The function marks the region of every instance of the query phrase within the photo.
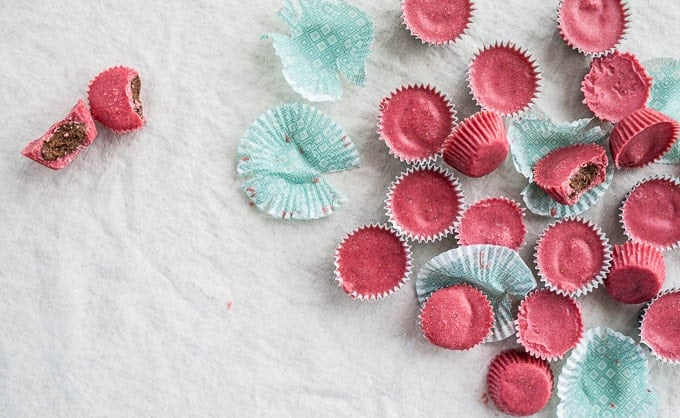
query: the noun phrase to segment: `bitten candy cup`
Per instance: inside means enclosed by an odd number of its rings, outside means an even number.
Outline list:
[[[496,112],[503,116],[513,116],[530,109],[539,94],[541,78],[537,63],[528,53],[509,42],[498,43],[486,47],[477,52],[470,63],[468,73],[468,85],[475,102],[484,109]]]
[[[88,90],[88,98],[93,118],[103,124],[113,132],[119,134],[135,131],[142,128],[146,120],[144,116],[140,99],[141,85],[139,74],[135,69],[119,66],[104,70],[90,82]]]
[[[647,243],[656,247],[663,252],[676,248],[680,245],[680,179],[672,177],[654,176],[640,181],[625,197],[620,211],[620,222],[629,240]]]
[[[402,86],[381,101],[378,119],[378,133],[389,149],[390,153],[404,162],[411,163],[424,163],[433,162],[441,153],[443,143],[449,136],[457,123],[456,112],[455,108],[446,96],[433,87],[421,84],[417,85]]]
[[[412,35],[425,44],[437,46],[451,44],[460,39],[470,26],[475,8],[474,2],[470,0],[446,0],[438,1],[416,0],[402,0],[401,7],[403,23]]]
[[[454,232],[456,223],[462,211],[464,204],[464,196],[457,179],[445,169],[431,165],[410,168],[407,172],[397,177],[389,189],[385,203],[386,212],[390,222],[398,232],[411,240],[422,242],[429,242],[438,241]]]
[[[444,161],[455,169],[470,177],[482,177],[494,171],[503,163],[509,151],[509,144],[503,120],[498,114],[488,111],[482,111],[475,114],[461,123],[443,144],[443,155]]]
[[[337,247],[335,255],[335,270],[336,280],[343,291],[353,298],[361,300],[372,300],[385,298],[390,296],[401,288],[408,280],[412,267],[412,251],[410,246],[406,241],[390,228],[384,225],[373,224],[363,226],[348,234]]]
[[[97,130],[89,110],[83,101],[79,100],[66,117],[53,125],[39,138],[29,143],[22,151],[23,155],[53,170],[60,170],[69,165],[79,154],[82,150],[93,142],[97,135]]]
[[[611,262],[611,250],[608,240],[602,231],[591,222],[578,218],[566,218],[551,225],[542,233],[537,242],[534,261],[541,279],[549,288],[561,295],[576,297],[589,293],[601,284],[609,271]]]

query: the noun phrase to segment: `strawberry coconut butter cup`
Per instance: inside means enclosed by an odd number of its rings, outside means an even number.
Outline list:
[[[584,94],[584,102],[591,111],[600,119],[615,123],[639,109],[644,108],[650,95],[653,80],[647,73],[645,69],[634,55],[629,53],[621,53],[617,51],[610,55],[594,59],[591,64],[590,70],[583,80],[581,89]]]
[[[609,242],[602,231],[591,222],[578,218],[565,218],[551,225],[541,234],[536,244],[535,262],[540,277],[547,287],[561,295],[577,297],[588,293],[600,285],[610,269],[611,259],[611,252]]]
[[[641,342],[650,348],[654,356],[664,363],[677,365],[680,364],[680,290],[676,289],[669,289],[659,295],[652,301],[648,304],[643,313],[640,328],[640,338]]]
[[[468,83],[470,91],[476,103],[484,109],[496,112],[502,116],[514,116],[529,109],[533,104],[539,93],[541,76],[536,62],[528,53],[509,42],[497,42],[478,51],[470,63],[468,73]]]
[[[404,24],[413,36],[427,44],[437,46],[454,43],[462,36],[469,27],[472,21],[472,16],[475,8],[473,0],[443,0],[439,1],[423,0],[403,0],[401,4],[402,18]]]
[[[457,231],[457,239],[460,245],[486,244],[504,246],[518,251],[524,243],[527,230],[524,221],[524,210],[515,201],[502,197],[494,197],[480,200],[467,208],[458,222]]]
[[[433,87],[422,85],[403,86],[381,101],[378,119],[378,133],[388,146],[390,153],[404,162],[411,163],[424,163],[434,161],[441,153],[441,149],[444,142],[451,133],[457,122],[455,109],[446,96]]]
[[[680,123],[657,111],[646,108],[640,108],[622,119],[614,128],[610,137],[610,148],[617,168],[632,168],[643,167],[662,158],[675,144],[680,134]]]
[[[426,339],[431,343],[440,347],[455,350],[468,350],[479,345],[491,335],[494,322],[494,315],[490,301],[481,291],[468,284],[460,284],[441,289],[431,294],[423,306],[419,317],[421,328]]]
[[[119,134],[135,131],[141,129],[145,122],[142,104],[140,100],[141,82],[138,72],[131,68],[119,66],[107,69],[95,77],[89,84],[88,97],[93,118],[103,124],[113,132]]]
[[[552,395],[554,383],[553,375],[548,362],[519,351],[509,350],[501,353],[495,357],[489,366],[487,378],[488,395],[501,412],[514,416],[529,416],[542,410],[548,403]]]
[[[579,144],[556,149],[541,159],[533,168],[533,182],[557,202],[563,205],[575,205],[583,194],[605,182],[608,159],[605,148],[595,144]]]
[[[629,240],[646,243],[654,246],[660,250],[664,251],[676,248],[680,245],[680,178],[656,176],[641,181],[628,193],[621,208],[620,221]]]
[[[648,244],[637,242],[628,242],[624,244],[615,246],[613,250],[611,269],[604,283],[607,291],[612,298],[620,302],[628,304],[638,304],[646,302],[655,297],[662,288],[666,275],[665,261],[662,253],[654,247]]]
[[[53,125],[39,138],[29,143],[22,151],[23,155],[53,170],[61,170],[70,164],[79,154],[82,150],[93,142],[97,135],[97,130],[89,110],[83,101],[79,100],[66,117]]]
[[[562,0],[558,7],[558,23],[560,35],[566,44],[584,54],[596,57],[605,54],[611,53],[618,46],[625,36],[629,25],[629,11],[626,0]]]
[[[522,303],[519,308],[517,323],[518,337],[518,342],[533,356],[550,361],[561,359],[566,353],[577,345],[583,336],[584,328],[583,320],[580,306],[575,300],[569,297],[555,293],[548,289],[543,289],[529,294]]]
[[[385,298],[391,295],[402,287],[408,279],[412,268],[412,254],[410,245],[389,227],[382,225],[372,224],[360,227],[346,236],[336,249],[335,258],[335,270],[336,280],[344,291],[353,298],[364,300],[372,300]]]
[[[421,242],[430,242],[437,241],[454,232],[456,223],[462,211],[464,200],[463,194],[457,179],[445,169],[431,165],[410,168],[407,172],[397,177],[390,187],[385,204],[385,208],[389,221],[398,232],[411,240]]]
[[[503,120],[498,114],[490,111],[481,111],[466,119],[460,124],[443,144],[443,159],[447,164],[469,177],[482,177],[496,170],[504,161],[509,151],[509,143]]]

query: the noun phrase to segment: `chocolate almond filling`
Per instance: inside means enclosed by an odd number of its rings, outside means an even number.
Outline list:
[[[134,106],[134,110],[140,117],[143,116],[143,108],[140,100],[141,82],[140,78],[136,75],[132,80],[130,85],[131,87],[132,97]]]
[[[72,153],[77,150],[80,145],[83,144],[86,138],[85,124],[75,121],[70,121],[62,124],[55,129],[51,137],[42,144],[41,151],[42,158],[47,161],[54,161]]]
[[[579,170],[575,175],[571,177],[569,185],[573,190],[569,197],[574,197],[579,193],[583,191],[588,189],[593,182],[597,177],[599,172],[599,168],[594,164],[587,164],[579,169]]]

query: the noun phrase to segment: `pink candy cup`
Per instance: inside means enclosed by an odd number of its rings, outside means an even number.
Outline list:
[[[145,122],[140,99],[141,84],[138,72],[130,68],[119,66],[105,70],[94,78],[90,83],[88,93],[88,98],[94,119],[98,121],[116,133],[125,133],[141,129]]]

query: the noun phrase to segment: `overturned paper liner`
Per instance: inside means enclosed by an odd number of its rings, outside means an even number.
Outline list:
[[[603,231],[597,226],[589,220],[577,217],[568,217],[559,220],[548,226],[540,235],[536,243],[534,254],[534,263],[540,279],[544,284],[547,287],[558,294],[574,298],[579,297],[588,293],[602,285],[605,278],[609,272],[611,265],[612,253],[609,241]],[[567,222],[575,222],[583,224],[592,230],[599,238],[602,244],[603,256],[602,266],[600,271],[592,280],[581,287],[573,291],[566,291],[553,284],[545,277],[539,265],[538,256],[538,250],[547,232],[556,226]]]
[[[132,72],[136,77],[140,77],[138,71],[131,67],[127,67],[122,65],[114,66],[101,71],[89,81],[86,95],[87,95],[91,113],[93,118],[115,134],[120,135],[135,132],[143,128],[147,121],[145,114],[139,115],[134,109],[135,104],[132,95],[128,98],[131,104],[131,111],[140,119],[141,123],[139,126],[126,129],[114,129],[109,127],[101,121],[99,116],[96,113],[94,109],[92,109],[90,96],[92,87],[99,77],[109,71],[118,69]],[[125,89],[129,88],[129,84]]]
[[[466,283],[456,285],[447,287],[438,290],[430,294],[427,299],[422,305],[418,317],[418,325],[422,332],[423,336],[429,343],[439,347],[456,351],[461,351],[466,352],[478,347],[491,337],[493,333],[493,326],[495,318],[492,305],[487,296],[480,290]],[[422,316],[428,302],[434,294],[450,287],[468,287],[480,293],[484,299],[488,304],[489,311],[488,312],[491,318],[491,321],[488,325],[488,332],[479,342],[467,348],[457,349],[442,346],[435,343],[426,335],[422,320]]]
[[[356,233],[364,230],[373,228],[382,230],[388,232],[393,236],[399,240],[403,247],[405,254],[405,271],[403,276],[399,282],[392,288],[386,291],[370,294],[365,294],[355,291],[346,293],[354,299],[358,299],[362,301],[367,301],[378,300],[390,297],[404,286],[409,279],[413,266],[412,249],[408,242],[391,228],[385,225],[374,223],[370,223],[362,226],[347,234],[336,248],[335,254],[334,267],[335,279],[340,287],[345,291],[343,287],[343,278],[341,277],[339,260],[340,250],[347,240]]]
[[[680,60],[672,58],[658,58],[643,62],[643,65],[654,81],[651,90],[650,97],[647,103],[648,107],[658,111],[680,122]],[[669,151],[657,162],[663,164],[680,164],[680,141],[677,141],[670,151]]]
[[[569,296],[557,295],[566,299],[575,307],[578,313],[580,324],[579,336],[577,338],[573,346],[560,355],[547,355],[544,353],[533,350],[529,344],[522,338],[522,334],[520,330],[520,317],[525,314],[525,303],[536,294],[543,292],[548,292],[555,293],[550,289],[541,289],[533,291],[523,300],[518,309],[518,316],[515,321],[515,325],[517,330],[517,343],[521,345],[530,355],[551,362],[560,360],[582,340],[584,332],[584,326],[581,306],[575,299]]]
[[[660,290],[665,280],[666,273],[665,260],[662,253],[657,248],[650,244],[639,242],[628,241],[626,243],[614,246],[612,254],[612,264],[608,276],[604,282],[606,291],[616,301],[627,304],[634,304],[645,303],[652,299]],[[661,279],[660,283],[656,283],[657,287],[654,290],[652,295],[642,293],[638,285],[633,288],[638,298],[642,297],[646,300],[625,300],[618,295],[615,295],[616,291],[612,290],[612,276],[620,269],[627,269],[632,267],[638,269],[644,269]],[[632,277],[628,276],[627,279],[632,282]]]
[[[487,387],[489,396],[498,409],[502,412],[514,416],[523,416],[532,415],[545,408],[551,397],[554,391],[554,376],[549,364],[545,360],[539,359],[521,351],[513,350],[506,350],[497,355],[490,364],[487,374]],[[535,366],[543,370],[549,387],[549,395],[540,409],[533,411],[529,414],[521,413],[517,413],[504,404],[500,392],[500,384],[499,380],[502,380],[503,369],[509,364],[519,364]],[[522,382],[522,386],[528,391],[536,390],[531,384]]]
[[[422,44],[437,47],[441,46],[452,45],[463,37],[467,33],[469,29],[475,22],[476,5],[474,0],[468,0],[470,7],[470,13],[466,25],[456,37],[447,41],[443,42],[434,41],[434,42],[427,40],[409,25],[408,20],[405,15],[405,3],[410,0],[401,0],[400,5],[402,23],[413,37],[421,41]]]
[[[516,251],[523,247],[526,242],[527,227],[524,221],[525,213],[525,209],[517,202],[511,199],[501,196],[499,197],[489,197],[478,201],[471,205],[467,206],[458,218],[456,225],[456,232],[455,237],[460,246],[467,245],[473,245],[479,243],[464,243],[465,238],[461,234],[462,223],[469,210],[481,204],[492,202],[496,203],[501,202],[515,209],[520,220],[522,238],[519,244],[515,247],[507,247]],[[498,243],[489,243],[488,245],[502,245]]]
[[[623,229],[624,233],[628,240],[647,243],[654,246],[662,252],[680,248],[680,240],[670,245],[660,245],[656,243],[636,239],[627,229],[624,220],[624,210],[626,203],[632,194],[644,183],[655,180],[660,180],[669,182],[676,186],[680,187],[680,179],[666,175],[656,175],[654,176],[646,177],[636,183],[636,184],[625,196],[619,210],[619,222]]]
[[[297,103],[289,103],[270,108],[256,119],[248,128],[241,139],[238,149],[237,174],[245,180],[241,188],[254,205],[260,210],[273,217],[284,219],[310,220],[322,218],[330,215],[347,200],[341,193],[326,181],[323,174],[356,168],[360,165],[359,154],[353,142],[339,124],[326,114],[311,106]]]
[[[616,120],[605,115],[601,112],[601,108],[597,107],[592,107],[588,99],[598,95],[595,93],[599,79],[592,80],[593,66],[599,64],[599,60],[604,60],[613,59],[618,57],[629,61],[633,67],[633,71],[642,78],[647,87],[645,98],[637,109],[645,106],[651,94],[651,88],[654,80],[649,76],[645,68],[634,54],[628,52],[622,53],[616,51],[611,55],[601,57],[591,62],[589,70],[584,77],[580,89],[584,96],[583,102],[592,113],[598,118],[603,121],[608,121],[613,123],[617,123],[627,115],[622,116]],[[618,102],[626,101],[625,97]],[[591,92],[586,91],[591,90]]]
[[[503,162],[507,156],[510,147],[503,119],[497,113],[490,111],[480,111],[469,117],[459,124],[444,142],[442,148],[443,159],[449,165],[469,177],[482,177],[497,169]],[[491,157],[488,153],[482,152],[480,157],[480,150],[488,147],[501,147],[502,151],[494,160],[491,166],[481,170],[473,165],[479,162],[488,163]]]
[[[647,108],[642,108],[621,119],[621,121],[615,125],[610,137],[610,149],[615,163],[618,168],[637,168],[644,167],[660,160],[671,150],[677,141],[680,134],[680,123],[674,120],[660,112]],[[662,124],[671,124],[671,137],[666,139],[666,146],[655,156],[650,156],[634,165],[628,165],[624,166],[619,163],[619,155],[629,146],[635,146],[634,144],[637,136],[647,129]],[[659,140],[663,138],[655,138]]]
[[[458,180],[454,175],[447,170],[431,163],[426,165],[410,167],[406,172],[402,172],[392,183],[388,191],[384,204],[389,223],[402,236],[412,241],[416,241],[422,243],[436,242],[449,235],[454,232],[459,218],[465,206],[465,198],[462,189]],[[409,231],[400,223],[392,210],[392,204],[395,191],[403,180],[410,175],[420,171],[428,171],[435,174],[439,174],[448,179],[457,197],[458,211],[457,215],[453,217],[452,221],[448,227],[432,235],[424,235],[413,231]]]
[[[536,288],[536,281],[530,269],[516,252],[506,247],[487,245],[471,245],[452,249],[438,255],[425,263],[418,273],[416,283],[416,294],[421,305],[426,301],[430,294],[439,289],[462,283],[470,284],[483,292],[491,302],[494,309],[494,325],[493,334],[485,342],[501,341],[515,334],[513,314],[521,300],[532,290]]]
[[[680,358],[674,359],[667,358],[657,352],[652,345],[647,342],[643,337],[642,332],[643,323],[646,316],[650,308],[656,301],[665,296],[671,294],[680,293],[680,288],[670,288],[660,293],[653,299],[646,304],[642,310],[640,317],[638,330],[641,343],[648,347],[654,357],[658,360],[665,364],[676,365],[680,365]]]
[[[495,43],[486,45],[477,51],[468,65],[468,70],[466,76],[469,91],[475,103],[482,109],[495,112],[504,117],[514,117],[527,111],[532,107],[542,91],[542,75],[536,59],[526,49],[518,47],[512,42],[508,41],[496,41]],[[483,53],[489,50],[497,48],[508,49],[524,57],[531,67],[535,81],[535,90],[531,99],[525,104],[523,108],[510,112],[505,112],[485,106],[476,95],[472,86],[472,68],[476,59]]]
[[[597,52],[585,51],[573,43],[566,35],[563,31],[562,25],[561,12],[564,0],[561,0],[557,8],[557,16],[558,30],[562,39],[568,46],[582,54],[595,58],[607,55],[613,53],[626,38],[630,29],[631,15],[631,9],[629,4],[629,0],[622,0],[621,3],[623,9],[624,19],[624,26],[617,42],[610,48],[606,50]]]
[[[557,394],[560,401],[557,407],[557,418],[594,418],[602,416],[650,417],[659,415],[659,400],[651,385],[647,360],[640,346],[629,337],[606,327],[598,327],[587,331],[564,365],[557,384]],[[627,391],[635,394],[624,399],[613,399],[608,395],[607,390],[616,390],[612,383],[616,383]]]
[[[344,75],[352,84],[363,87],[366,83],[366,63],[375,34],[373,19],[362,10],[343,0],[330,1],[284,0],[282,8],[277,14],[290,28],[290,37],[279,33],[264,33],[260,39],[272,38],[276,55],[281,59],[284,77],[294,91],[311,101],[317,102],[339,100],[343,92],[340,74]]]
[[[425,164],[433,162],[441,155],[441,147],[426,157],[414,157],[403,154],[393,149],[390,139],[383,133],[384,123],[384,112],[386,107],[390,101],[400,94],[414,90],[421,90],[430,93],[445,105],[450,115],[450,130],[449,135],[455,128],[458,122],[455,106],[448,97],[448,96],[429,84],[424,84],[415,84],[403,85],[382,99],[379,105],[379,111],[377,125],[377,132],[381,140],[387,145],[389,153],[402,162],[409,164]],[[448,137],[448,135],[442,141],[442,146]]]

